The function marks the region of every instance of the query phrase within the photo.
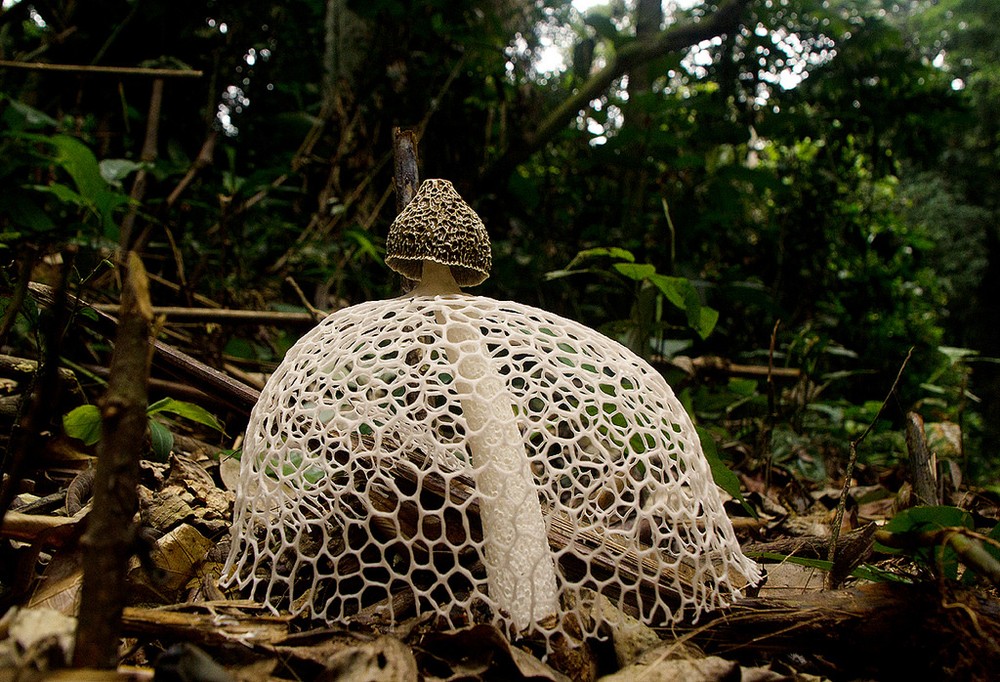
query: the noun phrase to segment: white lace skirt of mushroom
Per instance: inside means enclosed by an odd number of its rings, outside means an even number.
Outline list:
[[[692,423],[662,376],[624,346],[585,326],[532,307],[463,293],[406,297],[357,305],[332,314],[293,347],[269,380],[251,416],[243,449],[231,549],[225,569],[227,583],[247,587],[274,608],[303,612],[329,622],[346,622],[363,610],[395,621],[415,613],[433,612],[455,627],[486,615],[509,632],[533,628],[548,634],[573,630],[592,635],[613,610],[580,620],[574,608],[598,591],[621,609],[651,624],[664,624],[723,605],[759,579],[758,567],[741,552]],[[479,367],[462,366],[471,357]],[[581,621],[568,629],[567,618]]]

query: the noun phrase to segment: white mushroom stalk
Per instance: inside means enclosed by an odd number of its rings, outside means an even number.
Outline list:
[[[563,608],[582,604],[596,591],[649,624],[662,625],[724,605],[760,578],[758,567],[742,554],[690,418],[660,374],[622,345],[583,325],[532,307],[462,292],[487,278],[491,258],[484,225],[446,181],[426,181],[393,225],[387,240],[387,264],[418,285],[412,292],[392,300],[363,303],[333,313],[293,345],[265,386],[248,422],[224,583],[247,588],[268,605],[342,623],[374,610],[391,622],[429,611],[455,627],[482,617],[484,602],[494,622],[509,633],[532,629],[546,635],[597,634],[603,621],[616,615],[595,611],[591,621]]]
[[[513,400],[486,346],[486,342],[475,323],[445,306],[436,315],[443,328],[444,348],[456,372],[456,383],[463,415],[469,431],[467,436],[476,488],[482,499],[480,506],[489,594],[499,608],[509,614],[517,630],[524,630],[545,617],[556,614],[559,606],[555,565],[547,542],[547,531],[538,494],[516,419]],[[422,280],[411,295],[421,296],[431,292],[459,292],[450,268],[430,260],[424,260],[422,270]]]

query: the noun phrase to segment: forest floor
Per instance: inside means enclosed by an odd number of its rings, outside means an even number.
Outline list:
[[[228,550],[239,436],[222,435],[190,419],[169,420],[168,453],[157,462],[153,447],[139,465],[138,495],[141,530],[128,563],[118,679],[197,680],[639,680],[990,679],[1000,667],[1000,608],[995,581],[995,548],[975,530],[996,528],[1000,507],[996,494],[946,480],[936,484],[936,500],[962,516],[953,525],[939,523],[932,534],[909,533],[914,545],[891,551],[876,541],[878,532],[902,510],[913,506],[914,495],[907,471],[864,472],[867,485],[849,485],[835,562],[827,562],[832,528],[844,489],[841,481],[809,482],[783,469],[736,469],[746,498],[726,503],[745,552],[766,567],[766,581],[734,604],[693,622],[654,629],[627,618],[602,630],[602,638],[559,647],[545,658],[531,637],[511,643],[487,622],[443,630],[433,618],[416,616],[393,626],[371,616],[333,627],[270,611],[244,594],[218,587]],[[92,503],[95,448],[60,432],[60,415],[100,397],[80,390],[78,373],[62,371],[63,401],[48,406],[49,418],[22,442],[13,437],[4,444],[29,443],[32,451],[18,468],[18,489],[0,530],[0,680],[67,679],[116,679],[69,668],[84,575],[80,544]],[[262,376],[241,375],[244,381],[210,382],[208,370],[195,361],[180,384],[154,371],[151,400],[181,390],[194,402],[233,416],[246,413],[233,391],[252,395]],[[32,361],[7,357],[0,362],[1,414],[5,434],[23,422],[36,368]]]

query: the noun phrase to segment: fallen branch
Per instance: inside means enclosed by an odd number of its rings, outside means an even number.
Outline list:
[[[153,315],[166,317],[168,320],[188,322],[216,322],[237,324],[288,325],[314,325],[317,321],[312,314],[308,313],[210,308],[170,306],[153,306]],[[92,304],[93,309],[104,313],[113,314],[117,307],[113,304]]]
[[[155,364],[163,366],[180,378],[190,380],[196,387],[243,414],[248,414],[259,398],[259,391],[226,375],[219,371],[164,343],[153,340],[152,344],[156,351],[153,359]],[[117,324],[116,317],[95,309],[97,319],[92,320],[83,316],[76,316],[79,322],[104,335],[108,335],[109,329]],[[51,306],[55,300],[52,289],[48,286],[32,282],[28,287],[38,303],[44,306]],[[93,307],[83,299],[71,297],[77,307]]]

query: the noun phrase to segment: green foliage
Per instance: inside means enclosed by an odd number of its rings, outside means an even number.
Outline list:
[[[664,316],[663,301],[669,302],[676,310],[684,313],[686,325],[704,339],[711,333],[719,317],[718,311],[702,304],[700,296],[690,281],[682,277],[673,277],[658,273],[654,265],[636,263],[633,252],[617,247],[596,247],[578,252],[565,269],[546,273],[546,279],[551,280],[578,274],[595,274],[607,277],[615,277],[624,284],[632,283],[635,293],[630,319],[613,323],[609,327],[631,348],[642,355],[659,352],[671,342],[667,332],[677,327]],[[585,267],[580,266],[604,258],[611,258],[610,269],[592,265]]]
[[[883,530],[899,537],[899,544],[908,544],[908,539],[923,533],[952,528],[974,529],[973,521],[969,512],[955,507],[945,506],[919,506],[901,511],[884,526]],[[920,564],[953,580],[958,579],[959,558],[954,548],[944,544],[929,546],[919,542],[914,542],[908,550],[900,549],[876,543],[876,550],[889,554],[909,553]]]
[[[713,478],[716,484],[729,494],[733,498],[739,502],[751,517],[757,517],[756,513],[746,501],[742,493],[738,476],[725,464],[720,456],[715,442],[710,431],[701,427],[696,427],[703,451],[710,466]]]
[[[0,204],[2,210],[0,248],[8,248],[22,241],[41,244],[65,240],[67,231],[78,240],[94,243],[117,238],[116,218],[118,209],[127,203],[127,196],[120,190],[121,180],[138,167],[124,159],[110,159],[99,163],[91,149],[76,137],[50,130],[59,128],[55,120],[23,103],[9,100],[0,93],[0,177],[14,183],[19,191],[5,192]],[[25,181],[29,178],[46,178],[45,182]]]
[[[216,417],[201,407],[192,403],[169,398],[164,398],[147,406],[152,449],[158,461],[167,461],[174,444],[174,437],[170,430],[153,417],[161,414],[184,418],[220,432],[224,432],[224,426]],[[99,409],[96,405],[80,405],[63,416],[63,428],[67,436],[81,441],[89,447],[101,441],[102,421]]]

